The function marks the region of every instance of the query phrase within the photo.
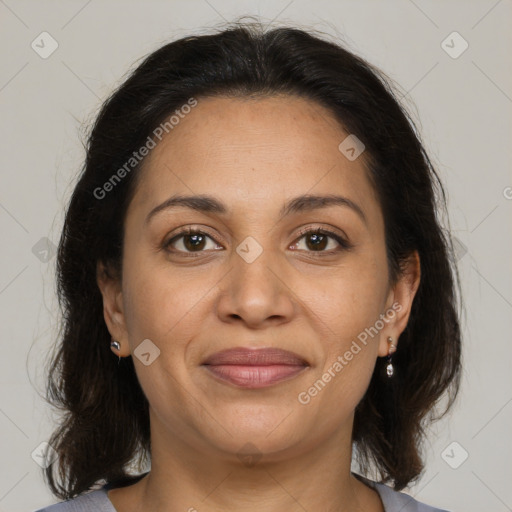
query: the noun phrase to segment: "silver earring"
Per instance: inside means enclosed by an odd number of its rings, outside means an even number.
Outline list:
[[[396,345],[393,344],[393,338],[388,336],[387,340],[390,345],[388,354],[387,358],[386,369],[386,374],[388,378],[389,378],[393,377],[394,373],[394,368],[392,362],[392,355],[396,350]]]
[[[119,341],[113,340],[112,339],[110,346],[114,348],[119,351],[121,346]],[[118,366],[121,360],[121,356],[119,356],[118,361]]]

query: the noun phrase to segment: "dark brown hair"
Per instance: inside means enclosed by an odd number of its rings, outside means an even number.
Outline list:
[[[115,273],[121,270],[125,213],[136,188],[139,163],[102,198],[96,192],[142,147],[155,128],[192,97],[297,94],[321,104],[332,112],[346,131],[357,136],[366,146],[368,174],[377,193],[384,216],[387,253],[391,279],[396,280],[407,257],[417,249],[421,264],[421,280],[407,325],[393,359],[398,375],[387,384],[379,377],[385,358],[379,358],[366,395],[356,408],[353,435],[359,465],[364,472],[375,467],[383,483],[391,481],[398,491],[418,477],[423,469],[421,450],[426,422],[433,419],[440,397],[448,398],[436,417],[441,417],[453,403],[459,389],[461,348],[456,289],[457,274],[451,263],[451,241],[441,226],[439,214],[447,209],[443,188],[418,136],[413,121],[396,98],[390,80],[380,71],[338,44],[295,28],[261,29],[260,25],[241,23],[214,34],[183,38],[167,44],[148,56],[102,106],[89,136],[85,163],[67,209],[57,257],[58,296],[63,313],[62,336],[50,360],[47,399],[64,412],[61,423],[49,441],[59,456],[44,472],[53,494],[67,500],[90,489],[101,481],[122,485],[132,481],[128,466],[149,461],[150,445],[148,402],[138,382],[131,356],[119,361],[110,351],[110,335],[103,318],[102,298],[96,280],[97,262],[103,262]]]

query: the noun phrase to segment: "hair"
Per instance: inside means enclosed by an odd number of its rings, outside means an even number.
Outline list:
[[[390,279],[395,282],[404,270],[404,264],[413,251],[419,251],[421,278],[407,326],[399,338],[399,350],[392,356],[397,375],[387,383],[379,376],[387,360],[379,357],[367,391],[355,411],[353,434],[358,463],[362,471],[376,470],[382,483],[391,482],[395,490],[400,490],[419,477],[424,468],[422,449],[427,422],[441,418],[452,406],[459,390],[461,367],[461,341],[456,292],[458,277],[452,256],[453,246],[438,214],[446,211],[445,194],[440,180],[420,140],[411,117],[397,99],[390,79],[363,59],[334,42],[294,27],[282,27],[264,31],[259,24],[239,23],[214,33],[182,38],[164,45],[146,57],[101,107],[88,138],[85,161],[67,209],[57,256],[57,292],[64,319],[48,370],[46,400],[64,413],[49,442],[59,457],[43,471],[54,496],[70,499],[90,489],[101,480],[123,486],[134,480],[128,466],[150,459],[149,405],[139,383],[131,356],[118,361],[110,349],[111,337],[104,320],[102,296],[97,283],[97,264],[104,263],[108,276],[121,276],[125,214],[136,189],[143,159],[100,199],[97,192],[146,142],[163,120],[195,97],[266,97],[284,94],[301,96],[327,108],[347,132],[355,135],[365,144],[365,166],[382,208]],[[435,418],[442,398],[448,398]]]

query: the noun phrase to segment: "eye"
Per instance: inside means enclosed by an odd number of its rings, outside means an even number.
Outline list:
[[[292,247],[292,250],[305,250],[309,252],[318,252],[333,253],[345,249],[349,249],[352,247],[350,243],[338,234],[334,232],[324,229],[318,228],[316,229],[307,229],[302,231],[299,238]]]
[[[172,248],[171,251],[176,252],[182,252],[186,253],[201,252],[205,250],[212,250],[223,249],[223,247],[218,245],[209,235],[202,231],[187,228],[176,235],[167,242],[164,245],[166,249]]]
[[[348,250],[353,246],[340,235],[327,229],[318,228],[316,229],[306,229],[300,232],[300,236],[294,244],[289,247],[293,250],[304,250],[308,252],[323,253],[331,254],[343,250]],[[163,244],[163,247],[170,252],[186,254],[200,253],[210,250],[217,250],[225,248],[216,243],[212,237],[203,231],[196,229],[188,228],[176,234],[169,240]]]

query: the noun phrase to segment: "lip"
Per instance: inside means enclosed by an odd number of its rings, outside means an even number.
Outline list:
[[[253,348],[238,347],[225,350],[210,355],[202,364],[207,365],[233,365],[256,366],[283,365],[299,365],[303,366],[308,364],[306,360],[293,352],[277,348]]]
[[[306,360],[293,352],[275,348],[268,348],[254,349],[238,347],[211,354],[202,364],[209,372],[222,381],[227,382],[239,387],[255,389],[266,387],[293,378],[310,366]]]

